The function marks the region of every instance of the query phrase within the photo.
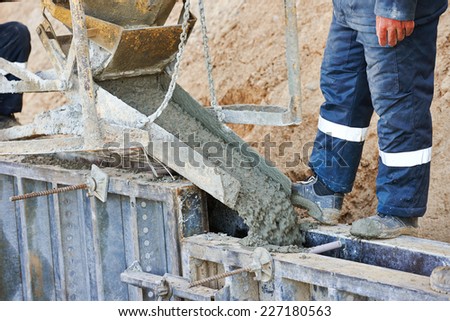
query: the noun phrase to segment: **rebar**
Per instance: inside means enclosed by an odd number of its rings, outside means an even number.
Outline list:
[[[231,276],[247,272],[251,272],[253,268],[249,267],[246,267],[248,268],[242,268],[220,274],[196,281],[189,284],[189,288],[194,287],[205,284],[210,282],[215,281]]]
[[[56,188],[50,190],[35,192],[30,193],[16,196],[10,197],[10,201],[14,202],[16,201],[29,199],[38,197],[47,196],[52,194],[56,194],[73,191],[78,190],[82,190],[87,189],[89,188],[87,184],[78,184],[80,185],[75,185],[66,187]]]

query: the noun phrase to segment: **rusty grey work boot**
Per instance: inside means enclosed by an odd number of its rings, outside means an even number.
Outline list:
[[[317,176],[312,176],[307,181],[303,181],[298,183],[292,184],[292,190],[291,201],[293,205],[307,210],[309,215],[322,223],[329,225],[336,225],[340,216],[340,212],[343,204],[344,194],[340,193],[336,193],[328,189],[322,182],[318,180]]]
[[[352,223],[350,233],[355,236],[366,239],[388,239],[397,237],[401,235],[409,235],[416,236],[418,231],[418,218],[404,218],[379,214],[366,218],[360,219]]]
[[[450,294],[450,266],[442,266],[434,269],[430,277],[430,285],[431,287],[434,291],[446,294]]]

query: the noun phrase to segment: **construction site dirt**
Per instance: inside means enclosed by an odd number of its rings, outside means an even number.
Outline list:
[[[284,64],[283,1],[274,1],[263,7],[258,0],[231,0],[226,2],[215,2],[207,5],[207,11],[215,79],[220,104],[256,103],[284,104],[288,99],[286,69]],[[241,137],[260,152],[264,152],[263,137],[270,133],[270,141],[276,144],[268,157],[293,181],[305,178],[308,172],[307,162],[309,147],[315,136],[318,109],[323,99],[319,87],[320,64],[332,14],[331,2],[324,0],[298,1],[300,42],[302,57],[303,123],[299,126],[280,128],[230,125]],[[450,170],[449,166],[450,148],[447,133],[449,118],[447,108],[450,103],[450,58],[448,54],[450,46],[450,13],[446,12],[441,18],[436,73],[435,99],[432,108],[434,123],[434,140],[432,176],[428,212],[421,221],[421,237],[442,241],[450,243]],[[360,217],[372,215],[376,209],[375,180],[378,158],[376,131],[376,119],[374,116],[354,190],[345,200],[343,223],[350,223]],[[206,73],[202,56],[201,35],[200,29],[196,27],[191,35],[181,69],[180,83],[187,91],[204,104],[209,103]],[[0,23],[12,20],[20,21],[28,25],[33,37],[33,50],[28,67],[35,71],[51,68],[45,53],[33,30],[42,20],[39,0],[22,2],[19,8],[14,4],[2,4]],[[23,113],[18,118],[23,123],[30,122],[36,114],[62,105],[66,100],[59,94],[26,94]],[[284,142],[291,142],[290,148],[282,150],[278,147]],[[176,125],[179,119],[160,120]],[[280,205],[290,211],[290,205]]]

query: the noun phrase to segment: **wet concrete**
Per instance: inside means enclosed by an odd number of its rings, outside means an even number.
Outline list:
[[[259,162],[265,161],[242,141],[236,138],[231,144],[207,128],[215,127],[221,130],[230,130],[216,120],[217,124],[210,123],[206,126],[195,117],[187,112],[188,108],[172,101],[159,119],[154,122],[176,136],[181,140],[218,166],[240,181],[241,187],[235,209],[249,227],[248,236],[242,241],[249,246],[271,244],[279,246],[301,245],[302,237],[297,220],[297,215],[290,201],[290,195],[282,186],[281,182],[277,181],[262,170]],[[150,115],[160,106],[165,94],[160,76],[143,76],[132,78],[106,81],[98,84],[143,114]],[[225,183],[225,189],[230,187]]]

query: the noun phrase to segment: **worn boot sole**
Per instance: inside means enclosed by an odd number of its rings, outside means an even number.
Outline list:
[[[293,205],[307,210],[309,216],[310,216],[322,223],[328,225],[338,225],[338,220],[340,216],[340,211],[336,209],[322,209],[315,203],[309,200],[298,195],[292,195],[291,200]]]
[[[418,234],[418,228],[412,227],[407,226],[395,229],[388,229],[380,231],[380,229],[376,227],[371,228],[370,226],[363,226],[357,222],[354,222],[351,228],[350,233],[354,236],[366,239],[389,239],[398,237],[402,235],[417,236]]]
[[[447,269],[444,267],[437,267],[433,272],[430,277],[430,285],[433,290],[440,293],[446,294],[450,294],[450,285],[449,281],[445,282],[443,278],[443,274],[441,273],[440,269]],[[446,273],[450,274],[450,271]]]

